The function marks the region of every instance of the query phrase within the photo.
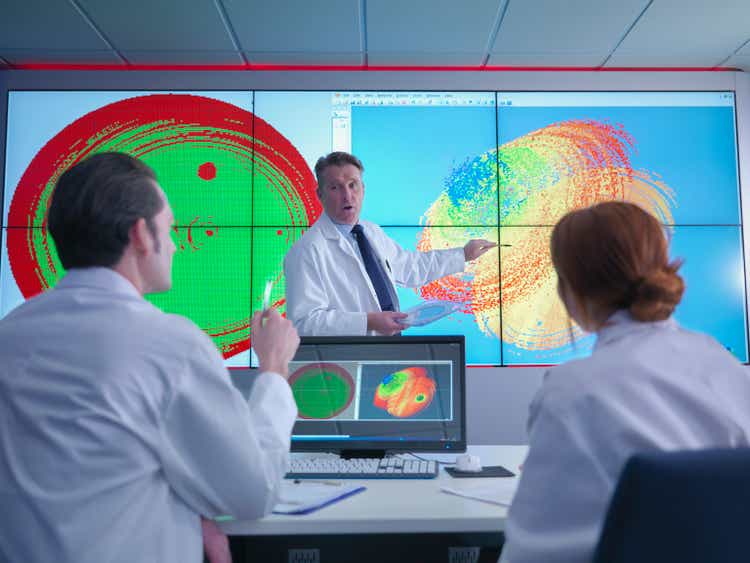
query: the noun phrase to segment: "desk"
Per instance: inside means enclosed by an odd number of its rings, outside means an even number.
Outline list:
[[[299,536],[357,536],[357,542],[352,542],[350,537],[346,543],[360,543],[368,536],[377,536],[377,545],[384,546],[384,535],[429,534],[433,543],[436,535],[449,534],[453,536],[471,534],[489,534],[496,539],[501,536],[508,508],[447,494],[440,491],[441,486],[485,482],[486,479],[453,479],[441,468],[438,478],[426,480],[345,480],[352,483],[364,484],[368,490],[305,516],[271,515],[259,520],[225,522],[220,525],[227,534],[243,536],[294,536],[304,542]],[[527,446],[469,446],[468,453],[479,455],[483,465],[502,465],[516,473],[527,452]],[[447,454],[417,454],[422,457],[447,460],[456,456]],[[385,558],[380,550],[380,560],[397,561],[390,554]],[[363,563],[360,556],[349,559]],[[242,563],[243,557],[236,558],[236,563]],[[321,557],[323,563],[328,559]]]

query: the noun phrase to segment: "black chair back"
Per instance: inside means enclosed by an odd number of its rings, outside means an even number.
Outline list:
[[[746,563],[750,561],[750,449],[723,449],[674,452],[655,452],[634,455],[626,464],[611,502],[594,559],[595,563]]]

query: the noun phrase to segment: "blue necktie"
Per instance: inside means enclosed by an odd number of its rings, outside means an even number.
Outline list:
[[[357,241],[363,260],[365,268],[369,276],[375,291],[382,311],[394,311],[395,309],[388,288],[388,282],[387,277],[363,231],[363,228],[359,223],[352,228],[351,232]]]

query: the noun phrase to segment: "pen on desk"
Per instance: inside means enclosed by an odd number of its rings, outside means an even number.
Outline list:
[[[298,484],[307,483],[316,484],[320,484],[334,486],[341,486],[343,482],[339,481],[325,480],[303,479],[294,479],[293,483]]]

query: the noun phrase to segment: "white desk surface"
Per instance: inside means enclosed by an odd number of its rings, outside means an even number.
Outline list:
[[[459,489],[461,485],[486,482],[488,478],[471,478],[453,479],[441,467],[439,477],[427,480],[399,479],[345,480],[347,484],[364,484],[368,490],[307,515],[270,515],[259,520],[223,522],[220,526],[226,533],[234,535],[295,535],[391,533],[447,533],[498,532],[503,530],[508,508],[441,492],[440,487],[448,485]],[[518,481],[519,467],[527,453],[527,446],[469,446],[468,453],[479,455],[483,465],[502,465],[518,475],[513,480]],[[417,453],[421,457],[444,460],[454,460],[455,454],[433,454]]]

